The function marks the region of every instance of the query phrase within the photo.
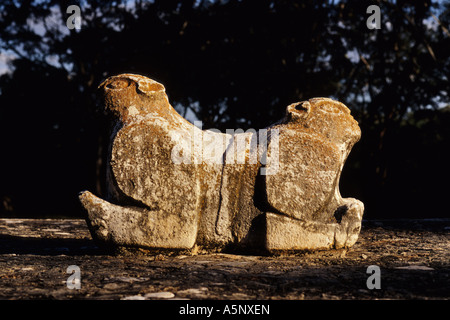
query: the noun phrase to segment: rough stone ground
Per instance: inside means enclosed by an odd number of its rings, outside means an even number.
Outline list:
[[[224,299],[295,299],[450,299],[450,219],[364,221],[360,238],[354,247],[348,250],[271,255],[244,255],[227,253],[207,253],[199,249],[195,252],[174,254],[166,253],[153,254],[145,253],[136,254],[124,253],[116,255],[107,254],[94,245],[84,220],[0,219],[0,299]],[[369,265],[378,265],[381,271],[381,289],[369,290],[365,284],[369,276],[366,272]],[[68,276],[66,270],[69,265],[78,265],[81,271],[81,289],[67,289],[66,282]]]

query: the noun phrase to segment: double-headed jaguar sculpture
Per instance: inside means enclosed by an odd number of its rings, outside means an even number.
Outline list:
[[[87,213],[87,222],[93,238],[102,243],[113,246],[164,249],[190,249],[196,245],[213,249],[230,248],[262,249],[272,252],[280,250],[317,250],[350,247],[356,242],[360,231],[364,207],[361,201],[351,198],[342,198],[339,191],[339,181],[343,166],[352,147],[360,139],[361,131],[346,105],[328,98],[315,98],[287,106],[285,117],[270,127],[260,130],[233,130],[222,133],[217,130],[204,130],[182,118],[170,104],[163,85],[146,77],[132,74],[122,74],[107,79],[99,87],[106,109],[113,119],[107,164],[107,193],[104,200],[88,191],[80,193],[80,200]]]

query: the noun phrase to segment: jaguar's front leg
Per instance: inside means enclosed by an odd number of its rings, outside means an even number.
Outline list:
[[[198,225],[198,216],[195,212],[173,213],[166,212],[162,210],[150,210],[138,207],[116,205],[99,198],[88,191],[80,193],[79,198],[88,215],[88,225],[94,237],[102,243],[114,246],[133,247],[163,248],[172,249],[189,249],[193,247],[196,240]]]

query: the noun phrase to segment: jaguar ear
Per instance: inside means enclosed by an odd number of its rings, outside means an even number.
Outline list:
[[[138,86],[137,87],[138,91],[145,94],[150,95],[151,95],[158,92],[165,92],[165,87],[161,84],[153,80],[146,78],[142,78],[137,81]]]
[[[295,121],[296,120],[306,119],[311,111],[311,104],[307,101],[303,101],[301,102],[293,103],[286,108],[286,114],[289,118],[290,119]]]

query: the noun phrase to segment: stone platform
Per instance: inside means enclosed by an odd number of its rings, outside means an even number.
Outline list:
[[[450,299],[450,219],[364,221],[360,236],[354,247],[349,250],[335,250],[319,252],[287,253],[269,256],[229,253],[208,253],[200,249],[176,254],[165,252],[151,254],[142,251],[138,254],[123,253],[116,255],[107,254],[98,248],[92,240],[84,220],[70,219],[59,220],[53,219],[0,219],[0,299],[59,299],[165,299],[255,299],[259,300],[346,299]],[[73,264],[80,268],[81,289],[68,289],[66,282],[68,277],[67,268]],[[367,269],[371,264],[380,267],[381,289],[368,289],[366,282],[369,276]]]

